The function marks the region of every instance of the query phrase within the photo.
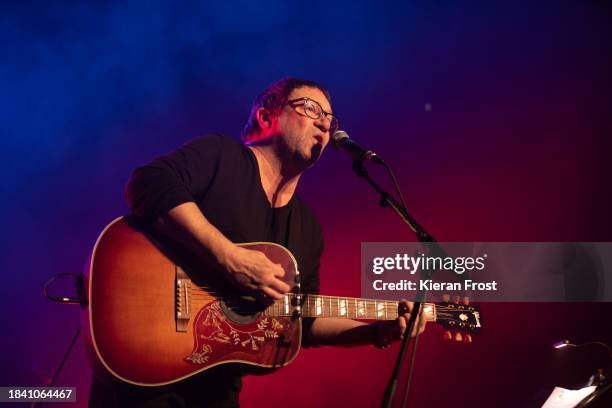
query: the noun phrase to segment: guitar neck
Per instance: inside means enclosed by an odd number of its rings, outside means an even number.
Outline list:
[[[360,298],[301,294],[301,315],[304,317],[330,317],[373,320],[395,320],[400,315],[400,303],[396,301],[377,300]],[[282,299],[277,301],[266,309],[265,314],[272,316],[287,316],[291,315],[293,308],[292,306],[298,303],[297,294],[288,294]],[[427,321],[436,321],[436,308],[434,303],[424,303],[425,316]]]

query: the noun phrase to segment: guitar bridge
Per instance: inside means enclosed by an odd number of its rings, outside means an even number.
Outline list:
[[[190,306],[191,300],[190,295],[191,281],[188,276],[181,267],[177,265],[176,267],[175,282],[175,308],[176,330],[178,332],[187,332],[187,329],[190,318]]]

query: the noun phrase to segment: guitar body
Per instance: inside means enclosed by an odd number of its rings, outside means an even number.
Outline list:
[[[265,315],[263,308],[251,300],[236,297],[234,288],[226,281],[195,262],[169,249],[135,226],[127,218],[119,218],[109,224],[100,236],[94,248],[87,273],[88,307],[83,314],[84,337],[88,356],[98,377],[110,376],[128,383],[144,386],[158,386],[172,383],[191,376],[220,364],[232,363],[261,368],[277,368],[289,364],[299,352],[301,337],[301,319],[294,313],[289,317]],[[269,243],[241,244],[262,252],[286,269],[285,281],[293,287],[298,268],[291,253],[281,246]]]

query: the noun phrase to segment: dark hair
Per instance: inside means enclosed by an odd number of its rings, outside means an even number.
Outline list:
[[[331,104],[331,99],[328,91],[321,85],[312,81],[291,77],[287,77],[276,82],[265,89],[253,102],[248,120],[242,132],[242,137],[244,141],[248,141],[251,135],[255,134],[261,130],[256,115],[258,109],[262,107],[277,115],[287,102],[290,94],[295,89],[303,87],[315,88],[320,90]]]

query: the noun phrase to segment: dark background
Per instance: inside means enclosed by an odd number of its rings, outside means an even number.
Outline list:
[[[604,1],[494,3],[439,1],[394,4],[381,2],[133,2],[90,5],[58,2],[3,2],[0,6],[0,129],[4,175],[0,188],[2,216],[2,290],[1,385],[35,386],[50,379],[79,323],[79,308],[52,304],[41,297],[42,284],[59,272],[79,272],[102,227],[127,210],[122,191],[132,169],[198,135],[217,131],[238,137],[255,95],[273,81],[288,75],[313,79],[329,87],[342,127],[361,143],[376,150],[394,167],[412,213],[441,241],[612,241],[610,210],[611,7]],[[591,340],[612,341],[610,329],[611,304],[532,304],[483,304],[486,330],[469,346],[442,341],[442,330],[430,324],[420,343],[411,400],[416,407],[540,406],[555,384],[580,385],[603,357],[551,349],[551,343],[567,338],[579,343]],[[376,195],[351,173],[349,158],[331,150],[303,179],[299,194],[313,207],[324,229],[326,249],[322,262],[322,291],[327,294],[359,296],[359,243],[367,241],[413,241],[414,236],[387,211],[378,209]],[[384,352],[364,347],[347,349],[327,348],[304,350],[294,364],[269,376],[247,378],[242,398],[244,406],[275,405],[376,407],[390,372],[396,346]],[[79,342],[57,384],[78,387],[79,406],[85,405],[90,373]]]

